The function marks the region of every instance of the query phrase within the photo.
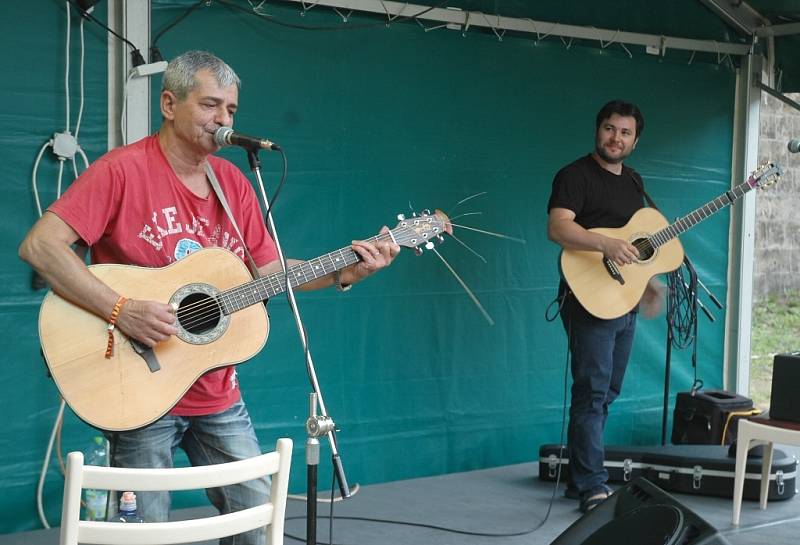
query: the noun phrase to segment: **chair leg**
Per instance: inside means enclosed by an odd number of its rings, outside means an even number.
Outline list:
[[[741,510],[743,490],[747,461],[748,452],[750,444],[750,438],[740,425],[737,442],[734,487],[732,523],[735,527],[739,525]]]
[[[764,446],[762,468],[760,494],[760,509],[765,510],[767,506],[771,467],[773,456],[773,443],[769,440]]]

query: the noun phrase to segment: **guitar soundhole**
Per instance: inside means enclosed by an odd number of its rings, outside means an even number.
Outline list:
[[[637,249],[639,253],[639,261],[647,261],[651,259],[655,253],[655,249],[647,238],[637,238],[632,243]]]
[[[219,324],[222,312],[215,298],[203,293],[191,293],[181,300],[177,312],[177,316],[180,326],[191,334],[197,335],[201,335],[213,329]]]

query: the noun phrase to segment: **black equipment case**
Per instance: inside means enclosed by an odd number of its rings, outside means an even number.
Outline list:
[[[733,497],[735,466],[735,457],[729,456],[729,447],[721,445],[668,445],[664,446],[606,446],[604,466],[609,472],[609,482],[623,484],[641,475],[666,491],[707,496]],[[794,456],[789,456],[782,450],[774,448],[767,500],[772,501],[789,499],[796,494],[795,485],[798,461]],[[569,463],[566,447],[560,448],[555,444],[547,444],[540,447],[539,456],[539,479],[547,481],[556,481],[560,461],[562,465],[560,481],[566,483],[568,479]],[[756,457],[751,449],[747,464],[743,494],[744,499],[759,500],[761,473],[761,457]]]
[[[738,419],[757,413],[752,400],[744,396],[722,390],[693,390],[689,392],[681,392],[677,394],[673,417],[673,424],[671,440],[672,444],[707,444],[712,445],[731,444],[735,439]]]

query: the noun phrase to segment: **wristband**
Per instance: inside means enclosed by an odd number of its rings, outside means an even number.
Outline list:
[[[124,296],[119,296],[113,308],[109,319],[107,328],[108,334],[108,340],[107,349],[105,353],[105,358],[108,359],[112,358],[113,352],[114,338],[113,333],[117,319],[122,307],[127,300]]]

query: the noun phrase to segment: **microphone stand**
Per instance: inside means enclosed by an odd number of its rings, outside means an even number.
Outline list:
[[[256,177],[265,207],[268,227],[272,235],[284,274],[287,294],[305,355],[307,371],[312,389],[310,396],[310,415],[305,427],[309,436],[307,443],[307,545],[316,545],[317,475],[317,468],[319,461],[319,436],[327,435],[331,447],[333,467],[342,498],[349,498],[351,494],[337,446],[334,421],[327,414],[310,351],[304,326],[302,322],[288,275],[288,266],[278,238],[261,174],[258,152],[260,147],[246,147],[250,167]],[[319,404],[320,416],[316,415],[317,402]]]

